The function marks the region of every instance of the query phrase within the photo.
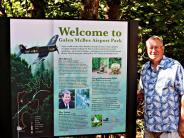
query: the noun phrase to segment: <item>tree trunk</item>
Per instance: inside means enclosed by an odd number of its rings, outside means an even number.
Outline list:
[[[107,11],[106,12],[105,19],[112,20],[120,20],[121,18],[121,12],[122,14],[120,7],[121,9],[121,0],[107,0],[107,4],[106,7]]]
[[[46,4],[48,3],[43,0],[38,0],[40,1],[36,0],[31,0],[32,3],[34,8],[32,11],[32,17],[39,18],[45,18],[45,12],[44,7],[48,6]]]
[[[98,18],[98,14],[99,0],[83,0],[81,1],[82,5],[81,15],[80,15],[82,19],[97,19]]]
[[[4,8],[2,6],[2,0],[0,0],[0,12],[2,13],[3,17],[7,17],[7,15]]]

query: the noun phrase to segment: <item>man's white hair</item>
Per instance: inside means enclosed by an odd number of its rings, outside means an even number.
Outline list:
[[[155,40],[155,39],[159,40],[162,44],[163,46],[164,44],[163,43],[163,39],[161,37],[154,35],[150,37],[146,42],[146,46],[149,46],[150,45],[149,41],[151,40]]]

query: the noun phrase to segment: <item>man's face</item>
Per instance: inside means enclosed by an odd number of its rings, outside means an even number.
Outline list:
[[[163,58],[164,52],[164,47],[162,43],[161,44],[160,40],[156,39],[152,39],[149,41],[149,45],[147,45],[147,53],[149,57],[151,60],[151,61],[156,62],[161,62],[159,61]]]
[[[62,96],[63,101],[65,104],[69,104],[70,100],[71,102],[71,98],[70,94],[65,93],[63,97]]]

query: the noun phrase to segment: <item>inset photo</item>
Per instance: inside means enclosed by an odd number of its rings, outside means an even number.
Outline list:
[[[100,57],[96,57],[92,59],[92,69],[93,75],[96,74],[108,74],[108,70],[109,60],[108,58]]]
[[[70,109],[75,108],[75,89],[70,89],[72,90],[66,89],[65,90],[61,90],[59,93],[59,109]]]
[[[109,58],[109,74],[112,75],[116,75],[121,74],[121,58],[120,58],[114,57],[116,58]]]
[[[88,89],[77,89],[76,92],[76,108],[79,109],[85,109],[89,107],[90,105],[90,90]]]
[[[102,126],[102,114],[95,114],[97,115],[93,115],[91,118],[91,126],[94,127],[98,127]]]

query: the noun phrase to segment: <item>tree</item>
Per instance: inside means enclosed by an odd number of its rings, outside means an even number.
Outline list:
[[[82,0],[81,3],[82,7],[81,5],[82,9],[81,7],[81,15],[80,15],[82,19],[97,19],[98,17],[98,12],[99,4],[99,0]]]
[[[16,95],[16,92],[20,91],[25,90],[27,89],[25,85],[21,85],[21,84],[25,84],[29,83],[29,82],[32,78],[31,68],[25,60],[21,60],[21,58],[17,57],[15,56],[17,55],[11,55],[11,64],[10,62],[11,66],[11,87],[12,85],[11,89],[12,93]]]
[[[0,0],[0,9],[2,16],[5,16],[6,18],[7,15],[4,8],[2,6],[2,0]]]
[[[122,0],[107,0],[106,5],[107,3],[106,8],[107,8],[106,15],[105,19],[113,20],[117,20],[121,19],[122,14],[121,10],[121,6]]]
[[[45,12],[47,5],[48,7],[48,2],[47,4],[46,0],[38,0],[40,1],[36,0],[30,0],[33,5],[33,9],[31,15],[32,13],[32,17],[39,18],[45,18]]]

